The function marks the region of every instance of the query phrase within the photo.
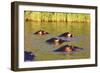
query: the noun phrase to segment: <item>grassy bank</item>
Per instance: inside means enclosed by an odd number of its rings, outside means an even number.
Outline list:
[[[77,13],[67,13],[53,12],[37,12],[25,11],[24,15],[25,13],[25,21],[29,21],[40,22],[90,22],[90,15],[89,14]]]

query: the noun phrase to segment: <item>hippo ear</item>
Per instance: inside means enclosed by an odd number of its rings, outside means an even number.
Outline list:
[[[35,34],[39,33],[37,32],[33,33]]]
[[[49,34],[47,31],[46,34]]]

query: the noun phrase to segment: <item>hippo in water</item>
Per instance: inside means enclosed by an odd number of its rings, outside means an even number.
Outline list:
[[[73,52],[84,49],[76,46],[69,45],[65,45],[53,51],[56,52],[64,52],[69,53]]]
[[[35,34],[40,35],[44,35],[49,34],[49,33],[43,30],[40,30],[34,33]]]
[[[32,52],[24,51],[24,61],[33,61],[35,57],[35,56]]]
[[[60,39],[55,37],[56,38],[52,38],[46,41],[47,43],[52,44],[62,44],[64,41]]]
[[[57,37],[61,37],[72,38],[73,36],[70,32],[66,32],[62,34]]]

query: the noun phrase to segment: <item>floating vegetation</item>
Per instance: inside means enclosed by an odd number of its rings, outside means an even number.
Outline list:
[[[24,51],[24,61],[33,61],[35,57],[35,55],[31,52]]]

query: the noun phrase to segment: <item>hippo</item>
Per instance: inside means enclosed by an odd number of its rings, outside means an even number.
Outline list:
[[[62,44],[64,41],[56,37],[54,38],[52,38],[46,41],[47,43],[52,44]]]
[[[24,51],[24,61],[33,61],[35,57],[35,56],[32,52]]]
[[[57,37],[61,37],[72,38],[73,36],[70,32],[66,32],[62,34]]]
[[[40,30],[34,33],[35,34],[40,35],[44,35],[49,34],[49,33],[43,30]]]
[[[83,50],[84,49],[76,46],[69,45],[65,45],[53,51],[56,52],[64,52],[69,53],[74,52],[79,50]]]

